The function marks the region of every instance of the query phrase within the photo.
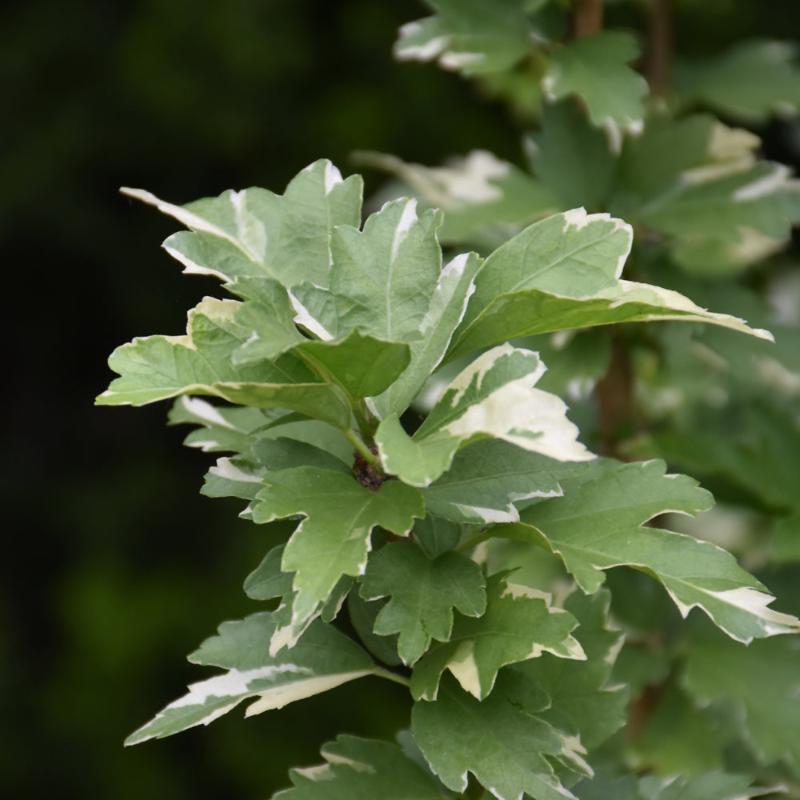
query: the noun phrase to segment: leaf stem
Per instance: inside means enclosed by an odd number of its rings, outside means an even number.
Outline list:
[[[377,677],[381,677],[404,686],[408,688],[411,685],[409,679],[399,674],[377,667],[374,673]]]
[[[380,468],[381,464],[376,456],[355,432],[349,429],[342,429],[343,434],[354,448],[364,459],[367,463],[376,468]]]
[[[454,549],[458,552],[465,553],[492,536],[489,528],[484,528],[472,536],[466,539],[458,545]]]
[[[365,437],[371,437],[374,433],[378,423],[370,413],[363,398],[352,404],[353,412],[360,430]]]

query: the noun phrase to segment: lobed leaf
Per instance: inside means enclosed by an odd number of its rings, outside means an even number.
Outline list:
[[[519,521],[518,509],[538,498],[562,495],[559,479],[570,472],[570,465],[582,462],[562,462],[551,459],[499,439],[485,439],[470,445],[456,454],[449,470],[422,491],[429,514],[458,523],[482,525],[488,523]]]
[[[466,790],[470,771],[498,800],[519,800],[525,792],[537,800],[562,800],[575,797],[559,780],[549,759],[564,758],[586,774],[592,774],[568,738],[538,715],[548,704],[547,695],[513,680],[506,681],[485,700],[479,701],[448,680],[443,683],[436,702],[418,701],[412,709],[412,735],[432,769],[448,788],[460,792]]]
[[[186,336],[155,336],[140,338],[116,349],[109,359],[109,366],[120,375],[96,400],[99,405],[142,405],[184,394],[215,396],[233,403],[264,408],[278,407],[295,411],[324,420],[338,427],[349,427],[351,416],[350,407],[341,391],[336,387],[320,381],[302,361],[289,354],[274,361],[261,361],[252,365],[234,366],[231,356],[242,343],[244,334],[234,319],[240,305],[234,301],[207,298],[190,312]]]
[[[617,158],[611,150],[607,135],[588,123],[582,110],[575,103],[568,101],[545,106],[542,111],[540,129],[525,140],[531,171],[555,196],[558,205],[551,213],[564,209],[586,206],[590,210],[607,210],[617,175]],[[625,141],[626,147],[639,139]]]
[[[365,739],[341,734],[337,739],[323,746],[321,753],[325,761],[319,766],[291,770],[290,775],[293,787],[273,794],[273,800],[389,800],[444,800],[448,795],[430,774],[406,755],[397,745],[387,742]]]
[[[628,65],[639,57],[639,48],[634,36],[620,31],[603,31],[594,35],[577,38],[552,52],[551,61],[542,83],[546,96],[555,102],[574,95],[580,97],[585,104],[592,123],[606,131],[613,150],[618,152],[621,147],[623,132],[640,133],[644,124],[644,106],[642,100],[648,92],[646,80]]]
[[[565,600],[564,609],[580,623],[572,633],[585,654],[585,660],[566,660],[555,654],[545,653],[541,657],[514,665],[511,669],[546,693],[550,699],[550,706],[541,716],[560,730],[573,733],[589,751],[603,743],[626,724],[629,695],[627,688],[612,681],[611,673],[624,638],[621,631],[612,629],[609,619],[611,593],[603,588],[592,596],[573,591]]]
[[[432,639],[448,642],[453,628],[453,608],[466,616],[477,617],[486,611],[485,580],[479,566],[467,557],[451,550],[431,559],[413,543],[396,542],[386,545],[371,557],[361,585],[361,596],[367,600],[390,598],[375,618],[374,633],[384,636],[398,634],[398,655],[407,666],[418,661],[429,647]]]
[[[796,65],[797,48],[793,43],[771,40],[746,40],[711,58],[680,61],[676,66],[675,75],[676,91],[686,100],[707,105],[723,114],[754,124],[766,122],[772,114],[793,115],[800,109],[800,72]]]
[[[714,705],[728,711],[736,730],[764,765],[784,760],[796,773],[800,768],[800,678],[797,668],[800,640],[796,637],[786,637],[754,642],[747,647],[719,636],[692,637],[687,654],[682,683],[697,704],[703,706]]]
[[[331,274],[331,287],[339,330],[359,329],[381,339],[392,341],[408,341],[418,337],[441,271],[441,250],[435,233],[441,222],[441,213],[429,209],[418,216],[416,200],[404,198],[386,203],[381,210],[368,217],[361,231],[354,227],[340,226],[334,229],[332,245],[333,268]]]
[[[249,598],[262,601],[284,597],[291,594],[292,582],[292,574],[281,571],[281,564],[285,545],[281,544],[270,549],[256,568],[246,578],[243,586],[245,593]]]
[[[342,576],[358,576],[364,573],[370,548],[370,536],[374,527],[380,526],[398,535],[406,535],[412,528],[414,519],[424,515],[423,499],[417,490],[398,481],[387,481],[376,492],[365,488],[350,476],[338,471],[306,466],[267,473],[253,505],[252,518],[258,524],[298,515],[304,518],[286,545],[281,566],[283,572],[294,572],[291,622],[275,632],[272,642],[272,653],[287,645],[293,646],[308,624],[314,619]]]
[[[226,672],[189,686],[189,693],[165,707],[155,718],[132,734],[126,741],[127,745],[137,744],[153,738],[162,738],[198,725],[207,725],[246,700],[253,700],[246,710],[247,716],[282,707],[290,703],[328,690],[347,682],[376,672],[376,668],[367,654],[351,640],[335,629],[318,621],[307,630],[303,640],[288,654],[271,656],[268,643],[276,628],[272,613],[264,612],[251,615],[245,619],[220,625],[218,634],[205,641],[189,658],[192,663],[223,668]]]
[[[628,464],[601,462],[577,478],[564,480],[564,497],[543,500],[521,512],[521,523],[493,529],[497,534],[534,542],[538,541],[558,555],[584,592],[595,592],[604,580],[603,570],[625,565],[645,571],[663,584],[684,617],[695,607],[699,607],[730,636],[742,642],[800,630],[800,620],[767,607],[773,598],[756,579],[740,568],[731,554],[713,544],[670,531],[644,525],[662,513],[695,514],[711,507],[712,497],[687,476],[665,474],[664,462],[650,461]]]
[[[688,270],[701,274],[724,273],[758,261],[782,247],[789,237],[792,224],[800,218],[798,184],[783,165],[757,160],[758,137],[747,131],[727,127],[708,115],[696,114],[677,120],[661,115],[651,115],[641,137],[626,142],[619,164],[620,170],[615,205],[624,216],[637,224],[645,225],[665,237],[676,261]]]
[[[381,662],[390,666],[401,666],[402,661],[397,652],[397,636],[380,636],[373,631],[376,618],[382,604],[378,602],[369,603],[363,600],[357,592],[350,592],[347,598],[347,605],[350,621],[366,649]]]
[[[487,150],[473,150],[463,157],[449,160],[444,166],[428,167],[421,164],[406,162],[395,156],[383,153],[363,152],[358,154],[359,162],[386,172],[396,177],[410,188],[427,206],[441,209],[445,216],[438,235],[444,243],[476,246],[482,251],[490,251],[504,242],[515,231],[541,217],[559,211],[559,201],[546,183],[538,180],[510,162],[501,160]]]
[[[444,69],[457,70],[467,75],[492,73],[508,69],[521,59],[530,50],[532,29],[523,0],[497,0],[488,4],[479,0],[427,0],[427,4],[437,13],[433,16],[403,25],[393,52],[399,60],[437,61]]]
[[[392,386],[408,365],[411,358],[409,348],[405,343],[384,341],[361,333],[354,328],[342,339],[335,341],[324,341],[306,340],[292,350],[304,359],[315,371],[324,376],[328,376],[352,398],[363,398],[378,395]]]
[[[268,426],[272,420],[284,418],[288,412],[278,409],[265,410],[249,407],[227,407],[214,405],[202,398],[183,395],[176,399],[169,413],[168,419],[170,425],[191,424],[199,426],[184,439],[185,446],[199,449],[205,452],[231,452],[246,455],[256,432]]]
[[[236,192],[228,191],[215,198],[206,198],[181,206],[170,204],[143,190],[124,188],[122,193],[151,205],[185,225],[191,231],[175,234],[164,241],[164,248],[183,265],[186,273],[215,276],[227,282],[243,277],[271,277],[288,287],[306,281],[326,287],[331,261],[331,232],[336,225],[357,225],[360,219],[363,184],[361,177],[356,175],[343,180],[340,172],[329,160],[321,159],[309,165],[290,182],[282,197],[259,187]]]
[[[586,659],[582,647],[570,633],[577,627],[577,620],[564,609],[550,606],[550,598],[543,593],[515,583],[507,575],[496,575],[488,580],[486,611],[476,619],[459,617],[447,643],[434,645],[417,664],[412,675],[411,690],[416,700],[437,700],[440,679],[445,670],[449,670],[464,690],[481,701],[492,692],[499,670],[504,666],[539,657],[546,652],[568,659]]]
[[[582,782],[575,789],[580,800],[605,800],[612,797],[616,800],[747,800],[780,791],[780,787],[764,788],[753,786],[751,777],[731,774],[720,771],[715,771],[693,776],[646,776],[637,780],[633,777],[612,778],[604,776],[598,779]]]
[[[432,373],[439,365],[449,346],[454,332],[464,315],[467,302],[474,289],[474,278],[482,262],[475,254],[462,254],[452,259],[442,270],[425,316],[420,323],[420,337],[410,342],[410,363],[403,373],[379,396],[373,399],[373,406],[381,417],[402,413],[412,402]]]
[[[743,321],[731,316],[706,311],[679,293],[659,287],[618,279],[631,247],[632,233],[630,226],[605,214],[587,215],[583,209],[574,209],[531,225],[498,249],[486,260],[476,279],[476,290],[469,303],[465,317],[454,338],[446,359],[452,359],[506,340],[565,329],[634,321],[679,320],[705,322],[730,328],[766,339],[772,338],[767,331],[749,328]]]
[[[295,311],[289,293],[283,285],[273,278],[262,276],[238,277],[233,283],[226,284],[226,288],[244,300],[235,315],[235,322],[242,330],[242,342],[231,356],[234,365],[251,364],[265,359],[273,360],[305,340],[294,324]]]
[[[375,439],[384,469],[412,485],[426,487],[447,471],[458,449],[478,437],[493,437],[560,460],[585,460],[593,457],[577,439],[578,429],[566,418],[566,406],[559,398],[534,387],[545,369],[537,354],[505,344],[484,353],[461,372],[450,384],[412,438],[405,433],[396,414],[387,416],[378,427]]]

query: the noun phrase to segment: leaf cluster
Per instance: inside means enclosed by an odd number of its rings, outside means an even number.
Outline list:
[[[435,15],[403,27],[395,52],[400,59],[430,60],[483,81],[536,72],[545,100],[525,171],[479,150],[456,164],[431,168],[376,154],[361,157],[395,174],[415,196],[392,199],[362,221],[362,181],[322,159],[301,170],[281,194],[255,187],[176,206],[141,190],[124,190],[183,224],[163,245],[188,273],[216,277],[228,296],[205,298],[189,312],[185,334],[140,337],[114,351],[108,362],[117,375],[98,403],[135,406],[173,398],[170,423],[193,426],[185,444],[218,456],[205,477],[204,495],[241,501],[241,516],[264,528],[265,555],[244,582],[245,591],[263,610],[222,626],[188,658],[221,671],[198,682],[130,736],[129,745],[210,723],[244,702],[249,717],[370,676],[401,684],[409,694],[410,726],[393,744],[342,735],[322,749],[323,764],[292,771],[292,786],[275,798],[447,798],[479,787],[501,800],[740,798],[768,793],[772,773],[798,775],[795,711],[779,699],[798,693],[791,664],[798,639],[799,619],[770,607],[774,596],[718,542],[675,518],[710,511],[714,499],[692,476],[672,473],[661,457],[750,492],[779,516],[771,546],[780,561],[797,561],[797,506],[784,465],[796,455],[797,428],[789,424],[796,351],[782,345],[770,351],[774,318],[745,291],[730,297],[696,283],[696,275],[731,275],[782,247],[800,213],[800,192],[784,167],[758,159],[756,136],[690,110],[695,103],[755,120],[796,99],[795,75],[785,51],[753,44],[711,62],[680,64],[672,108],[646,106],[647,83],[629,66],[639,55],[635,39],[617,30],[566,40],[563,4],[527,0],[428,2]],[[563,398],[583,400],[607,368],[613,345],[594,331],[610,325],[666,321],[629,353],[652,429],[613,448],[634,462],[595,454],[597,437],[582,436]],[[747,419],[742,442],[704,402],[714,387],[726,386]],[[701,708],[707,750],[675,747],[662,733]],[[773,86],[731,95],[730,77],[760,65],[772,72]],[[723,753],[742,744],[754,766],[747,776],[731,774]],[[786,381],[780,398],[757,405],[744,387],[761,387]],[[664,275],[687,292],[621,276],[630,257],[638,278]],[[738,313],[711,311],[689,298],[695,291]],[[671,406],[662,399],[675,383],[683,394]],[[657,686],[656,711],[639,708]],[[640,766],[657,774],[640,779],[625,773]],[[619,732],[625,725],[637,741],[627,746]],[[640,603],[628,594],[643,585]]]

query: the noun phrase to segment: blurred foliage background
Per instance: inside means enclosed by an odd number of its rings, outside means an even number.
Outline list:
[[[0,607],[0,786],[8,797],[192,798],[265,797],[286,782],[287,767],[316,761],[319,744],[339,731],[368,735],[388,735],[403,724],[400,687],[367,680],[243,723],[239,713],[167,741],[123,751],[122,738],[197,675],[183,657],[222,620],[253,610],[238,586],[265,550],[260,530],[236,518],[236,503],[211,502],[197,494],[207,458],[181,448],[182,430],[164,428],[164,405],[128,413],[91,406],[109,378],[104,359],[114,346],[143,331],[177,333],[183,329],[185,310],[212,287],[201,279],[186,280],[158,245],[176,224],[117,195],[118,185],[142,186],[176,202],[255,184],[279,190],[302,166],[323,155],[346,168],[353,149],[376,149],[428,164],[479,146],[511,160],[519,158],[518,133],[502,106],[479,97],[471,84],[428,67],[393,63],[391,49],[397,27],[423,11],[414,0],[21,0],[0,8],[0,68],[5,115],[0,131],[0,237],[13,325],[4,338],[12,358],[5,385],[5,467],[1,481],[6,520]],[[800,4],[793,0],[676,1],[676,38],[684,52],[711,52],[743,35],[800,37]],[[777,122],[764,134],[769,156],[797,166],[800,161],[800,129]],[[372,175],[367,189],[377,189],[381,178]]]

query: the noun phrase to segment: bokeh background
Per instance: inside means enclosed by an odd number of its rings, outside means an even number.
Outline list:
[[[353,149],[378,149],[430,164],[479,146],[516,161],[519,131],[502,106],[479,97],[471,84],[430,67],[393,63],[391,49],[397,27],[424,11],[414,0],[7,0],[0,9],[0,77],[4,112],[0,128],[0,238],[6,287],[4,349],[11,352],[4,383],[2,498],[5,546],[0,557],[0,789],[7,797],[201,800],[205,798],[264,798],[286,782],[287,767],[316,761],[319,744],[339,731],[368,735],[390,734],[403,724],[402,689],[369,680],[246,722],[235,712],[208,728],[123,751],[122,738],[201,673],[183,659],[219,622],[254,609],[239,589],[243,576],[257,564],[265,548],[262,531],[236,518],[237,504],[205,499],[197,493],[208,458],[180,447],[183,431],[165,427],[165,405],[135,410],[95,409],[91,402],[111,377],[104,360],[114,346],[144,332],[180,333],[187,309],[215,285],[200,278],[186,279],[158,245],[175,223],[116,194],[119,185],[141,186],[176,202],[255,184],[281,191],[289,177],[320,156],[330,157],[347,172]],[[800,37],[800,4],[793,0],[707,0],[696,4],[686,25],[678,1],[675,28],[683,51],[711,51],[754,31],[783,39]],[[777,123],[764,133],[768,155],[797,167],[800,136],[795,128]],[[381,178],[370,175],[367,189],[377,189]]]

